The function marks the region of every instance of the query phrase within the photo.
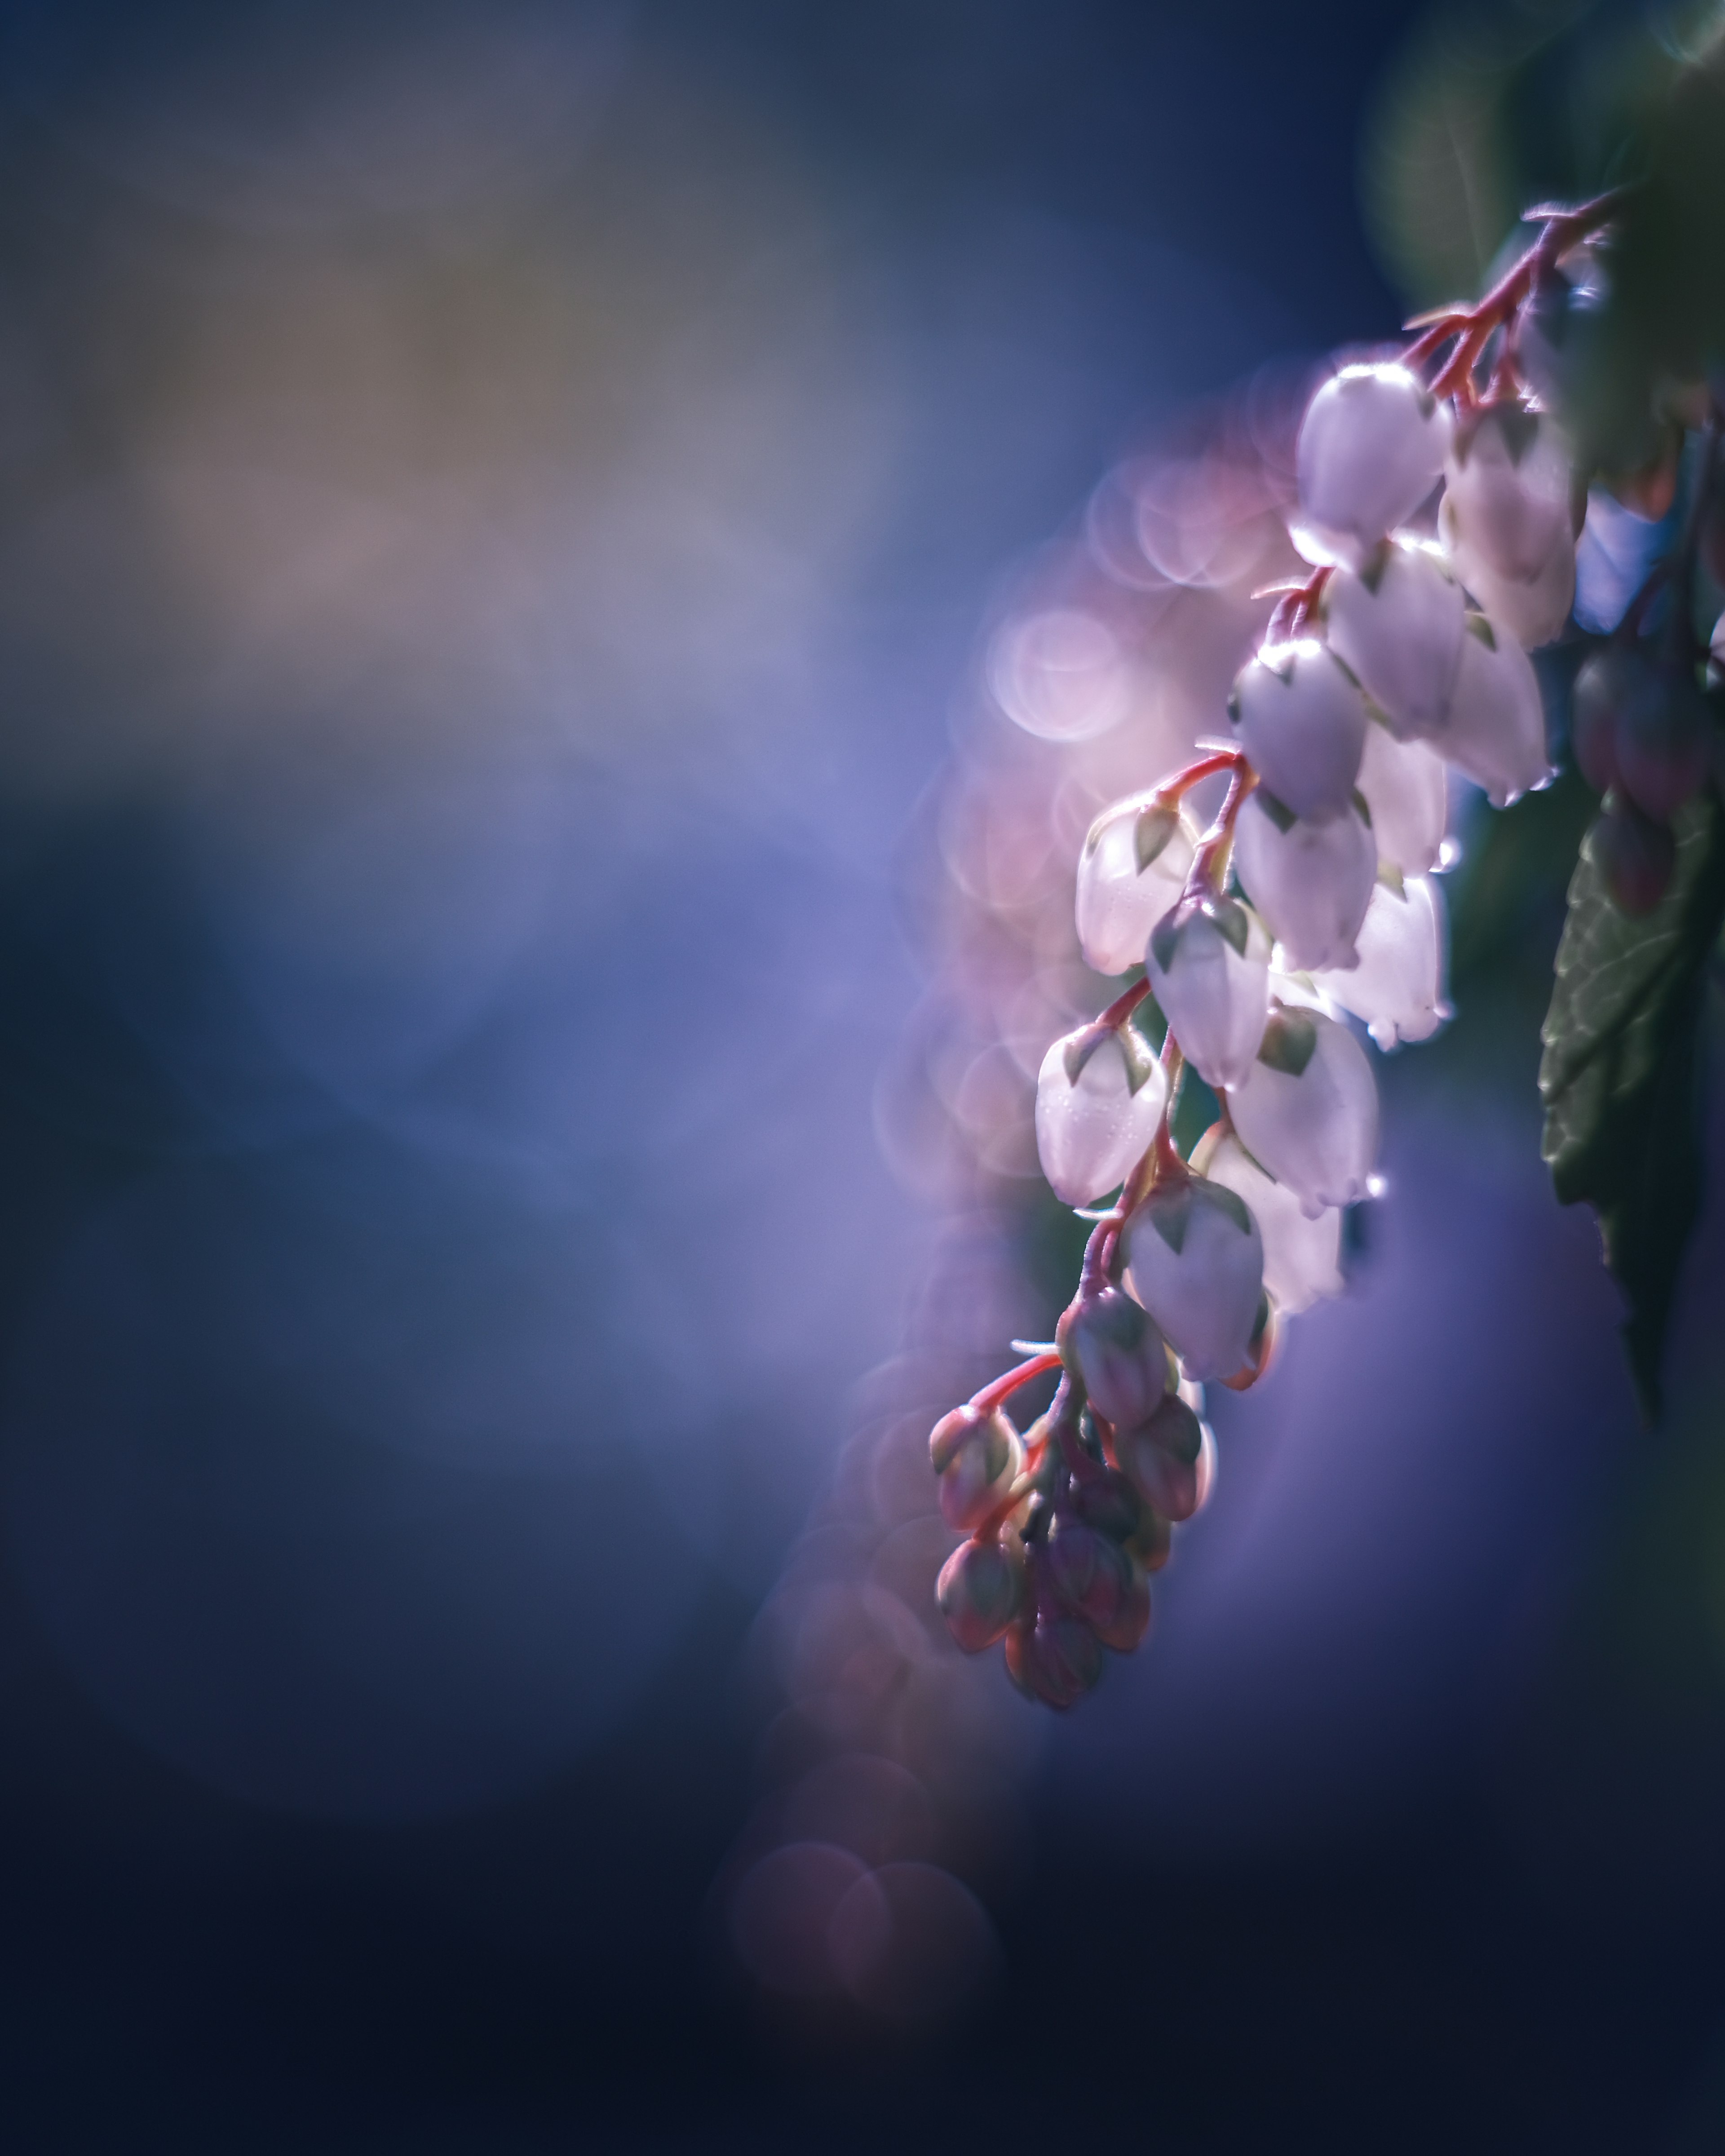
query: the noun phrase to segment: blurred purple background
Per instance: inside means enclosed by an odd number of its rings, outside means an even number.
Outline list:
[[[1394,334],[1400,306],[1367,252],[1355,180],[1359,132],[1415,11],[1018,5],[453,4],[0,11],[0,1681],[7,2138],[19,2147],[362,2150],[1043,2145],[1050,2133],[1155,2133],[1170,2148],[1705,2148],[1724,2112],[1725,1488],[1709,1445],[1717,1226],[1692,1262],[1679,1348],[1687,1408],[1657,1445],[1638,1430],[1591,1224],[1551,1199],[1532,1084],[1553,892],[1517,899],[1444,1040],[1384,1065],[1389,1198],[1363,1217],[1351,1296],[1301,1320],[1265,1388],[1219,1408],[1219,1493],[1161,1580],[1153,1642],[1069,1721],[1037,1719],[987,1664],[916,1666],[894,1743],[809,1708],[811,1658],[914,1605],[937,1560],[916,1454],[942,1393],[1048,1319],[1064,1249],[1010,1151],[1017,1101],[1069,989],[1000,1012],[1000,967],[971,930],[1069,870],[1050,829],[965,824],[965,802],[1052,798],[1053,781],[999,712],[1002,623],[1096,549],[1122,458],[1178,455],[1200,399],[1278,410],[1327,349]],[[800,1995],[785,1943],[805,1891],[849,1912]],[[968,1166],[916,1106],[955,1040],[950,1108]],[[787,1845],[815,1869],[778,1904],[750,1865]],[[974,984],[993,1031],[956,1034],[939,984]],[[894,1937],[896,1989],[843,1978]],[[1247,620],[1219,613],[1206,653],[1224,672]]]

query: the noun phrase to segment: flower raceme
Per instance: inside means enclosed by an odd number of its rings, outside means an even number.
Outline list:
[[[1260,648],[1234,682],[1225,739],[1097,816],[1079,858],[1076,901],[1079,946],[1096,972],[1136,976],[1101,1017],[1049,1047],[1036,1089],[1038,1151],[1054,1193],[1093,1222],[1076,1292],[1050,1345],[940,1421],[931,1440],[946,1519],[967,1536],[941,1573],[939,1601],[958,1644],[973,1651],[1001,1640],[1014,1681],[1048,1705],[1070,1707],[1148,1625],[1149,1578],[1211,1486],[1215,1444],[1203,1418],[1203,1385],[1252,1386],[1270,1364],[1279,1327],[1341,1288],[1342,1213],[1368,1195],[1379,1131],[1376,1082],[1362,1031],[1381,1050],[1428,1037],[1445,1018],[1441,868],[1452,771],[1503,806],[1551,778],[1538,685],[1527,651],[1563,629],[1575,591],[1577,489],[1568,439],[1516,371],[1515,336],[1555,252],[1595,236],[1609,207],[1552,213],[1530,254],[1479,304],[1431,317],[1400,360],[1343,367],[1312,396],[1298,434],[1293,538],[1313,573],[1276,594]],[[1599,857],[1617,860],[1624,904],[1655,902],[1670,871],[1670,819],[1705,779],[1711,733],[1690,665],[1643,651],[1638,620],[1583,672],[1576,698],[1576,749],[1589,779],[1611,792]],[[1219,1117],[1183,1158],[1170,1128],[1188,1063],[1217,1095]],[[1053,1402],[1020,1435],[1004,1404],[1021,1385],[1058,1371]],[[1187,808],[1199,788],[1226,777],[1226,797],[1202,834]]]

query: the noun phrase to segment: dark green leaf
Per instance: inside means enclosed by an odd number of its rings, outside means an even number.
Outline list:
[[[1691,803],[1676,819],[1676,866],[1666,896],[1649,916],[1630,919],[1606,896],[1589,832],[1572,880],[1539,1075],[1546,1115],[1543,1148],[1560,1203],[1588,1200],[1598,1211],[1606,1260],[1629,1305],[1624,1334],[1633,1373],[1650,1418],[1660,1412],[1660,1357],[1684,1245],[1698,1211],[1701,1172],[1696,1041],[1707,958],[1725,918],[1725,845],[1718,804],[1710,794]]]

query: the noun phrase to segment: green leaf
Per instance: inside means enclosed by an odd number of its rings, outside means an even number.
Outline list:
[[[1560,1203],[1590,1202],[1598,1211],[1605,1259],[1629,1305],[1624,1334],[1632,1373],[1650,1420],[1661,1412],[1660,1361],[1682,1252],[1698,1210],[1701,1171],[1697,1040],[1707,958],[1725,918],[1725,839],[1719,803],[1710,793],[1690,803],[1673,819],[1678,849],[1671,884],[1656,909],[1639,919],[1624,915],[1607,896],[1589,831],[1569,888],[1568,916],[1558,956],[1539,1081],[1547,1112],[1543,1147]]]

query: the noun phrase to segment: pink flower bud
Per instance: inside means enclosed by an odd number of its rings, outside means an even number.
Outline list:
[[[1029,1696],[1060,1710],[1071,1707],[1101,1680],[1103,1665],[1102,1648],[1093,1630],[1080,1619],[1040,1612],[1033,1625],[1019,1623],[1006,1633],[1006,1666],[1014,1682]]]
[[[1368,721],[1366,701],[1358,684],[1331,649],[1314,640],[1266,646],[1236,676],[1228,710],[1235,735],[1259,779],[1296,816],[1319,817],[1339,814],[1348,806],[1358,776]]]
[[[1067,1502],[1074,1515],[1114,1542],[1123,1543],[1140,1529],[1144,1507],[1136,1491],[1126,1476],[1112,1468],[1096,1469],[1075,1484]]]
[[[1096,1412],[1111,1424],[1137,1422],[1147,1417],[1167,1389],[1169,1376],[1166,1348],[1157,1327],[1143,1307],[1122,1290],[1111,1286],[1071,1308],[1061,1317],[1056,1336],[1066,1366],[1076,1373]]]
[[[1202,1430],[1197,1414],[1176,1396],[1169,1395],[1146,1422],[1129,1430],[1117,1432],[1116,1449],[1122,1470],[1147,1504],[1157,1513],[1173,1522],[1189,1519],[1199,1507],[1198,1472],[1202,1448]]]
[[[957,1644],[968,1653],[979,1652],[999,1639],[1019,1612],[1025,1600],[1026,1573],[1023,1548],[1017,1535],[1008,1529],[994,1538],[966,1541],[953,1551],[941,1570],[936,1588],[940,1609]]]
[[[1058,1512],[1042,1555],[1050,1588],[1063,1607],[1095,1627],[1106,1625],[1112,1617],[1129,1582],[1129,1566],[1117,1544],[1064,1507]]]
[[[963,1441],[986,1419],[981,1412],[967,1403],[953,1409],[938,1420],[930,1434],[929,1448],[931,1465],[937,1474],[945,1471]]]
[[[1121,1590],[1113,1612],[1106,1623],[1096,1625],[1096,1635],[1105,1647],[1120,1653],[1130,1653],[1141,1643],[1147,1630],[1151,1615],[1151,1596],[1148,1578],[1143,1564],[1127,1558],[1125,1584]]]
[[[1164,1567],[1169,1559],[1172,1546],[1171,1526],[1166,1517],[1146,1507],[1139,1526],[1123,1545],[1126,1554],[1148,1573],[1154,1573]]]
[[[1004,1412],[998,1409],[961,1439],[940,1476],[941,1512],[950,1527],[967,1532],[980,1524],[1003,1501],[1022,1466],[1024,1453],[1020,1436]]]

